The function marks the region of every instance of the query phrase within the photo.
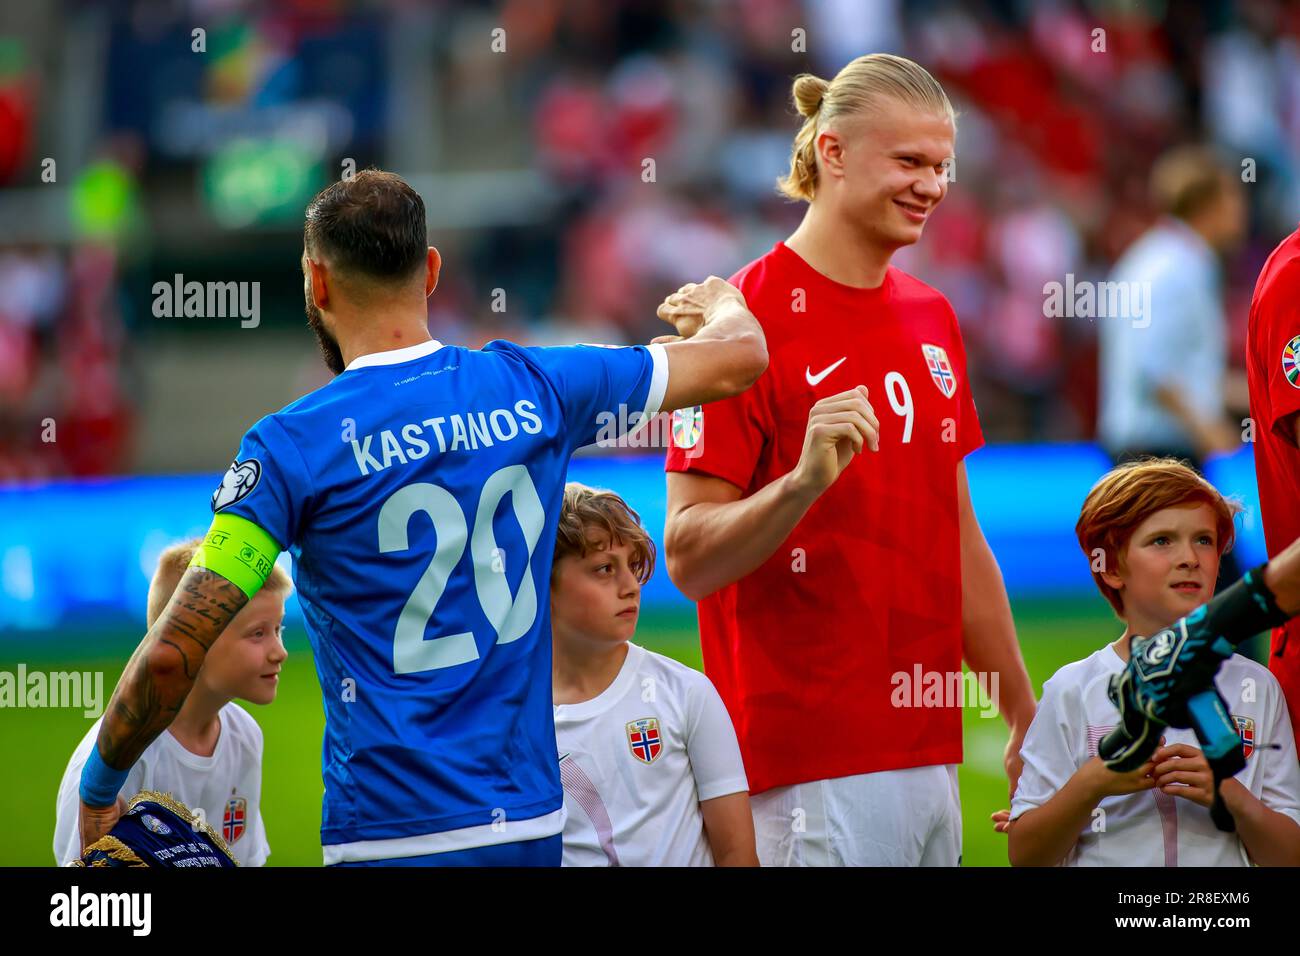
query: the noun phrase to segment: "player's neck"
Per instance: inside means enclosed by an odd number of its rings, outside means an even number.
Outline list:
[[[882,248],[867,241],[848,224],[835,214],[816,204],[810,204],[802,222],[786,241],[786,245],[814,269],[832,281],[855,288],[870,289],[879,287],[883,282],[894,250]]]
[[[1129,658],[1129,643],[1131,638],[1135,636],[1147,637],[1160,631],[1169,626],[1169,620],[1161,621],[1137,612],[1128,612],[1126,623],[1126,628],[1123,634],[1112,646],[1121,659],[1127,662]]]
[[[355,331],[338,337],[340,351],[345,367],[361,356],[412,347],[432,340],[427,325],[427,316],[422,306],[418,313],[413,312],[401,315],[383,314],[377,317],[360,317],[348,323]]]
[[[1126,663],[1129,661],[1129,644],[1131,633],[1127,628],[1124,633],[1120,638],[1113,642],[1111,646],[1119,658]]]
[[[186,750],[199,756],[210,757],[214,752],[221,732],[220,711],[230,701],[208,691],[200,682],[196,682],[168,730]]]
[[[555,704],[574,704],[592,700],[609,688],[617,677],[627,657],[629,646],[626,641],[610,644],[571,640],[558,640],[553,642],[553,695]]]

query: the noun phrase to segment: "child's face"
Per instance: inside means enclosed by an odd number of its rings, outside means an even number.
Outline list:
[[[1139,634],[1165,627],[1207,601],[1213,594],[1220,560],[1215,513],[1209,504],[1189,503],[1164,509],[1151,515],[1136,528],[1125,549],[1120,569],[1102,575],[1105,581],[1122,593],[1126,622]]]
[[[605,535],[589,537],[590,552],[582,557],[571,555],[558,560],[551,587],[551,608],[553,633],[557,639],[612,644],[628,641],[634,636],[638,617],[641,585],[630,563],[634,557],[632,549],[626,544],[612,544]]]
[[[287,655],[281,636],[284,613],[284,595],[262,590],[257,593],[235,616],[213,644],[200,671],[200,677],[212,693],[229,698],[239,698],[257,704],[269,704],[275,699],[280,668]]]

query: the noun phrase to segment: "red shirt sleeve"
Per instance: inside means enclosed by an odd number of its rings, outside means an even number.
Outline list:
[[[750,486],[761,454],[771,432],[764,401],[767,372],[745,393],[699,407],[698,435],[691,433],[690,420],[693,410],[685,409],[674,414],[673,440],[668,449],[665,464],[666,472],[698,473],[724,479],[744,491]]]
[[[1261,357],[1266,371],[1269,413],[1268,428],[1291,445],[1295,445],[1294,424],[1288,420],[1290,416],[1300,411],[1300,261],[1291,261],[1279,271],[1260,305],[1262,313],[1259,329],[1262,334],[1263,353]]]

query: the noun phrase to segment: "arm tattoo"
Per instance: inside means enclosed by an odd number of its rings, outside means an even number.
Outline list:
[[[133,653],[109,703],[98,739],[99,750],[106,764],[121,770],[132,766],[153,740],[172,722],[192,687],[209,648],[248,599],[242,591],[219,574],[193,566],[187,570],[167,607]]]

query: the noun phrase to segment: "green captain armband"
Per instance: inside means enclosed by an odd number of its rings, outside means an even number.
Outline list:
[[[257,593],[273,570],[275,561],[282,549],[266,531],[248,519],[232,514],[218,513],[189,565],[212,571],[227,579],[250,598]]]

